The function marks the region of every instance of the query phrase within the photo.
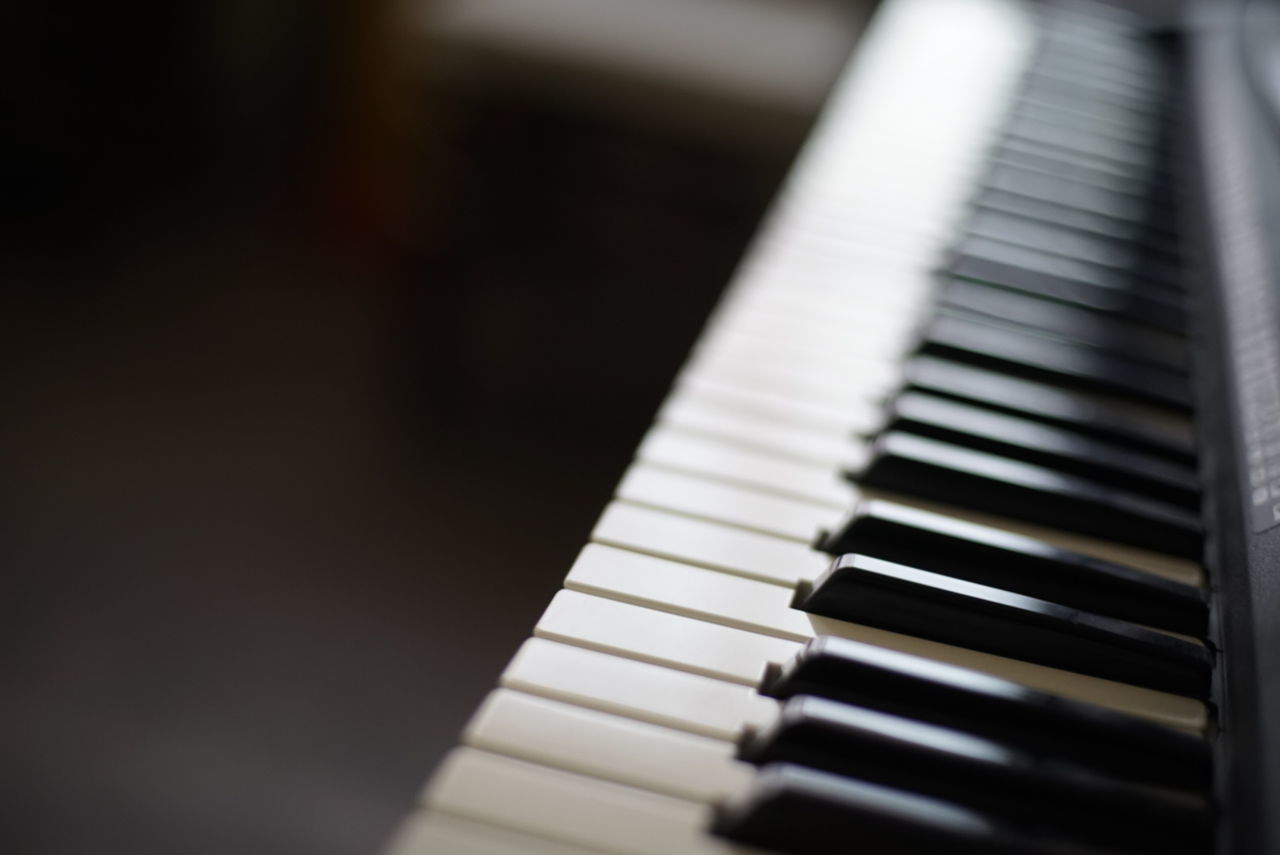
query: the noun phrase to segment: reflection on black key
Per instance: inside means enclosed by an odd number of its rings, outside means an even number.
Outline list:
[[[1138,220],[1126,220],[1067,205],[1056,200],[1036,198],[998,189],[989,189],[981,192],[974,202],[976,209],[994,210],[1043,222],[1050,222],[1088,234],[1094,234],[1130,242],[1143,253],[1175,259],[1181,255],[1176,238],[1160,229],[1152,228]]]
[[[1033,753],[1067,756],[1076,764],[1120,778],[1174,788],[1201,791],[1208,785],[1210,768],[1208,744],[1200,738],[1124,714],[1028,688],[1006,680],[924,658],[846,639],[821,637],[810,642],[794,660],[767,673],[761,691],[781,699],[802,695],[820,696],[986,736]]]
[[[1146,362],[1180,373],[1186,373],[1188,364],[1186,340],[1113,318],[1069,306],[971,281],[953,279],[945,282],[939,297],[941,305],[949,311],[959,311],[1025,327],[1032,331],[1137,361]]]
[[[1060,548],[1020,535],[891,502],[874,500],[862,503],[835,531],[825,534],[819,548],[832,554],[857,552],[1001,588],[1107,616],[1195,636],[1203,636],[1207,630],[1208,608],[1201,590],[1157,575]]]
[[[794,605],[808,612],[872,627],[1130,684],[1200,698],[1207,694],[1212,658],[1203,645],[1139,626],[984,585],[857,554],[846,554],[835,559],[831,568],[811,586],[802,585]]]
[[[893,401],[886,426],[890,430],[898,429],[1058,470],[1192,509],[1199,507],[1200,483],[1194,469],[1053,427],[918,392],[905,392]]]
[[[1070,263],[1066,275],[1091,280],[1097,276],[1119,277],[1118,282],[1135,282],[1140,287],[1158,287],[1176,294],[1183,291],[1185,284],[1181,271],[1162,260],[1141,255],[1141,247],[1129,242],[1081,232],[1065,226],[1037,221],[989,210],[976,210],[966,224],[966,234],[1063,258]],[[1081,264],[1090,265],[1079,272],[1070,272]]]
[[[1191,559],[1201,557],[1201,530],[1198,516],[1183,509],[1033,465],[892,430],[880,436],[873,445],[870,463],[857,479],[867,485],[1128,544]]]
[[[1059,426],[1184,464],[1194,464],[1194,449],[1188,439],[1157,424],[1132,417],[1112,407],[1083,395],[1070,393],[1048,385],[1026,380],[948,360],[920,356],[907,361],[904,372],[904,381],[906,389],[914,389]]]
[[[717,809],[713,832],[749,846],[799,855],[827,855],[847,851],[879,853],[945,853],[949,855],[1085,855],[1085,851],[1048,838],[1032,838],[996,824],[978,812],[936,799],[795,766],[780,764],[763,768],[747,792]]]
[[[1150,217],[1146,203],[1150,188],[1149,182],[1142,176],[1125,175],[1051,156],[1041,151],[1023,148],[1006,141],[994,148],[991,154],[991,161],[998,166],[1006,166],[1077,182],[1095,190],[1127,195],[1142,206],[1134,219],[1147,221]],[[1051,194],[1036,194],[1043,198],[1061,198],[1065,203],[1068,197]]]
[[[1145,198],[1145,188],[1121,183],[1117,187],[1110,184],[1098,185],[1080,181],[1079,176],[1052,174],[1011,164],[997,164],[987,176],[985,186],[991,189],[1029,198],[1038,199],[1104,216],[1110,220],[1138,225],[1146,219],[1147,206]]]
[[[1015,827],[1051,828],[1055,837],[1137,848],[1144,851],[1196,851],[1206,843],[1208,823],[1203,801],[1090,773],[1061,756],[1033,755],[990,739],[857,706],[811,697],[795,697],[786,702],[774,723],[766,730],[748,734],[741,747],[740,757],[757,765],[789,763],[938,798],[981,811]]]
[[[1185,411],[1191,409],[1192,401],[1188,380],[1178,372],[1086,349],[974,318],[964,318],[943,312],[928,325],[921,342],[920,352],[993,369],[1019,376],[1125,397],[1145,403]]]
[[[1007,260],[1012,252],[1001,252],[1006,260],[966,254],[969,243],[961,244],[959,253],[947,267],[947,272],[957,278],[970,280],[1059,302],[1085,310],[1100,313],[1177,335],[1185,335],[1187,318],[1184,310],[1180,307],[1120,288],[1071,279],[1027,266],[1027,262]]]

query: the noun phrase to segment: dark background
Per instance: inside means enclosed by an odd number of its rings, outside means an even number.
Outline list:
[[[0,677],[0,849],[16,853],[371,853],[384,842],[566,573],[789,161],[788,145],[746,148],[489,85],[469,87],[408,74],[391,55],[390,5],[142,4],[130,10],[82,5],[8,10],[0,24],[5,128],[0,136],[2,475],[3,656]]]

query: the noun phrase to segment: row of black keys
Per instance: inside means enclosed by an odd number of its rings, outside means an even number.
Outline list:
[[[1125,715],[925,659],[843,639],[824,637],[814,641],[790,664],[766,677],[761,691],[785,701],[778,720],[764,731],[748,733],[740,743],[739,758],[764,767],[747,795],[719,809],[716,832],[748,844],[787,852],[829,855],[856,840],[862,852],[1094,853],[1111,852],[1202,853],[1212,832],[1211,808],[1201,796],[1211,775],[1208,744],[1200,738]]]
[[[941,284],[938,308],[922,335],[920,354],[908,367],[906,391],[895,400],[868,465],[856,478],[862,484],[1193,559],[1201,557],[1200,484],[1189,434],[1176,426],[1187,422],[1193,403],[1187,340],[1188,300],[1173,205],[1179,191],[1161,141],[1165,82],[1158,71],[1117,71],[1101,52],[1072,37],[1052,42],[1027,82],[1006,133],[995,147],[992,164]]]
[[[1177,194],[1160,135],[1170,116],[1160,64],[1122,35],[1100,34],[1092,23],[1069,23],[1054,30],[1031,73],[947,274],[939,309],[859,483],[1188,557],[1200,557],[1199,489],[1189,437],[1132,411],[1186,415],[1191,406],[1186,348],[1187,303],[1171,203]],[[745,738],[739,756],[764,767],[747,797],[719,810],[718,832],[755,846],[823,855],[854,843],[865,851],[944,851],[962,853],[1201,852],[1211,837],[1208,743],[1198,737],[921,658],[824,637],[764,683],[763,692],[788,700],[777,725]],[[1209,611],[1200,589],[1002,531],[885,501],[871,501],[816,545],[838,557],[823,578],[797,592],[797,608],[883,629],[1198,698],[1208,695],[1214,655],[1207,646],[1156,630],[1203,636]]]

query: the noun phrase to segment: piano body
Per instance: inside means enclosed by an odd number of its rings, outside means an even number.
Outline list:
[[[1280,42],[1280,3],[1200,4],[1178,28],[1157,32],[1105,5],[1008,0],[888,0],[872,25],[757,238],[566,580],[391,844],[393,854],[544,855],[793,852],[1280,852],[1280,738],[1277,550],[1280,546],[1280,364],[1272,210],[1280,201],[1280,147],[1266,66]]]

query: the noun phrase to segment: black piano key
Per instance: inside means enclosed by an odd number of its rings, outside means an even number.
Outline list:
[[[1022,140],[1056,150],[1062,150],[1090,161],[1098,160],[1124,167],[1142,170],[1155,168],[1154,143],[1141,144],[1120,140],[1097,133],[1091,128],[1075,127],[1051,124],[1015,113],[1004,126],[1004,133]]]
[[[945,271],[955,278],[966,279],[1059,302],[1093,312],[1100,313],[1181,336],[1188,330],[1185,307],[1147,292],[1136,292],[1120,286],[1105,285],[1064,277],[1053,272],[1031,253],[1011,246],[1000,246],[997,253],[988,242],[978,246],[973,238],[960,244]]]
[[[1103,291],[1112,295],[1123,294],[1145,311],[1158,311],[1172,317],[1186,309],[1185,294],[1176,287],[1145,282],[1130,273],[1084,260],[1051,253],[980,235],[969,235],[958,245],[957,256],[983,260],[1019,271],[1024,281],[1013,281],[1007,286],[1029,289],[1043,288],[1041,281],[1075,284],[1074,291],[1059,285],[1062,294],[1046,293],[1046,297],[1083,302],[1099,299],[1093,291]]]
[[[885,429],[900,430],[1047,467],[1191,509],[1198,508],[1200,503],[1200,482],[1196,472],[1191,468],[1025,419],[1002,414],[918,392],[906,392],[896,397],[889,410]]]
[[[1028,537],[883,500],[862,501],[838,528],[823,535],[818,547],[832,555],[857,552],[1001,588],[1107,616],[1199,637],[1207,632],[1208,607],[1202,592],[1197,588],[1147,572],[1064,549]]]
[[[1001,163],[997,162],[988,173],[984,182],[986,188],[1041,200],[1106,217],[1110,220],[1133,224],[1142,224],[1147,217],[1148,205],[1145,186],[1137,184],[1094,184],[1070,172],[1064,174],[1025,167],[1015,163]]]
[[[1152,98],[1150,93],[1136,92],[1121,86],[1105,87],[1081,80],[1075,73],[1070,74],[1034,68],[1028,72],[1025,80],[1026,90],[1046,100],[1061,101],[1081,101],[1087,103],[1096,103],[1123,110],[1141,117],[1159,118],[1168,106],[1158,98]]]
[[[1060,201],[1024,195],[1001,189],[990,188],[981,190],[974,198],[973,205],[977,210],[993,210],[1041,222],[1051,223],[1080,232],[1128,242],[1144,254],[1175,261],[1181,257],[1182,250],[1176,235],[1150,226],[1139,220],[1122,219],[1093,211],[1064,204]]]
[[[942,311],[926,326],[918,352],[988,368],[1021,377],[1110,394],[1187,413],[1193,405],[1188,379],[1178,372],[1056,341],[975,317],[962,317]]]
[[[1121,277],[1121,281],[1138,281],[1140,286],[1166,289],[1176,294],[1184,290],[1183,273],[1163,260],[1141,256],[1138,247],[1131,243],[1098,235],[1081,233],[1067,227],[1014,216],[996,211],[974,210],[965,225],[965,231],[969,235],[1009,244],[1067,259],[1073,264],[1085,263],[1107,274]]]
[[[1060,169],[1067,168],[1082,170],[1095,177],[1096,182],[1105,183],[1109,181],[1132,181],[1140,183],[1144,188],[1144,193],[1149,194],[1156,183],[1176,181],[1166,166],[1154,163],[1147,165],[1121,163],[1105,159],[1080,155],[1064,147],[1054,147],[1048,144],[1011,135],[1005,135],[999,139],[994,148],[996,158],[1003,159],[1014,157],[1023,158],[1022,162],[1039,164],[1047,167],[1051,164]]]
[[[1130,359],[1149,363],[1184,375],[1189,367],[1185,340],[1109,317],[971,281],[951,279],[945,282],[939,294],[939,304],[949,310],[956,310],[1025,327],[1032,331]]]
[[[805,767],[941,799],[980,811],[1014,827],[1044,829],[1057,838],[1157,852],[1201,850],[1207,841],[1208,816],[1202,799],[1094,774],[1057,755],[1032,754],[990,739],[857,706],[811,697],[788,699],[774,723],[763,731],[749,733],[740,746],[739,757],[758,766],[783,763]]]
[[[1155,206],[1151,176],[1123,170],[1110,169],[1095,163],[1086,163],[1035,147],[1026,145],[1015,139],[1005,138],[993,147],[990,157],[993,163],[1051,175],[1076,181],[1093,189],[1128,194],[1146,204],[1141,219],[1146,222],[1158,222],[1163,229],[1175,229],[1178,223],[1171,212]],[[1181,193],[1175,186],[1167,188],[1172,195]]]
[[[768,669],[760,691],[780,699],[812,694],[988,737],[1033,753],[1069,756],[1075,764],[1118,778],[1197,792],[1207,788],[1210,775],[1210,750],[1204,739],[1129,715],[1032,689],[1010,681],[932,660],[847,639],[822,636],[808,643],[803,651],[789,663]]]
[[[1059,426],[1184,464],[1194,464],[1195,450],[1188,438],[1157,423],[1123,412],[1114,406],[1081,394],[1069,393],[1049,385],[1026,380],[952,361],[922,356],[907,361],[904,371],[905,389],[914,389]]]
[[[1199,698],[1207,696],[1213,655],[1201,644],[1125,622],[1000,589],[853,553],[837,556],[832,565],[812,586],[801,585],[794,604],[807,612],[944,643],[1139,686]]]
[[[1071,130],[1086,126],[1094,133],[1112,139],[1122,140],[1132,144],[1153,145],[1158,144],[1161,126],[1158,121],[1143,117],[1138,117],[1121,111],[1050,101],[1032,98],[1024,94],[1013,104],[1013,112],[1020,117],[1054,127],[1060,127]]]
[[[999,825],[977,812],[936,799],[795,766],[779,764],[763,768],[747,792],[717,808],[712,830],[716,834],[748,846],[796,855],[828,855],[851,850],[872,853],[947,853],[951,855],[1086,855],[1091,851],[1045,837],[1032,837]]]
[[[873,445],[870,462],[857,479],[865,485],[929,499],[1196,560],[1202,555],[1202,534],[1198,515],[1186,510],[1044,468],[902,432],[892,431],[882,434]]]

